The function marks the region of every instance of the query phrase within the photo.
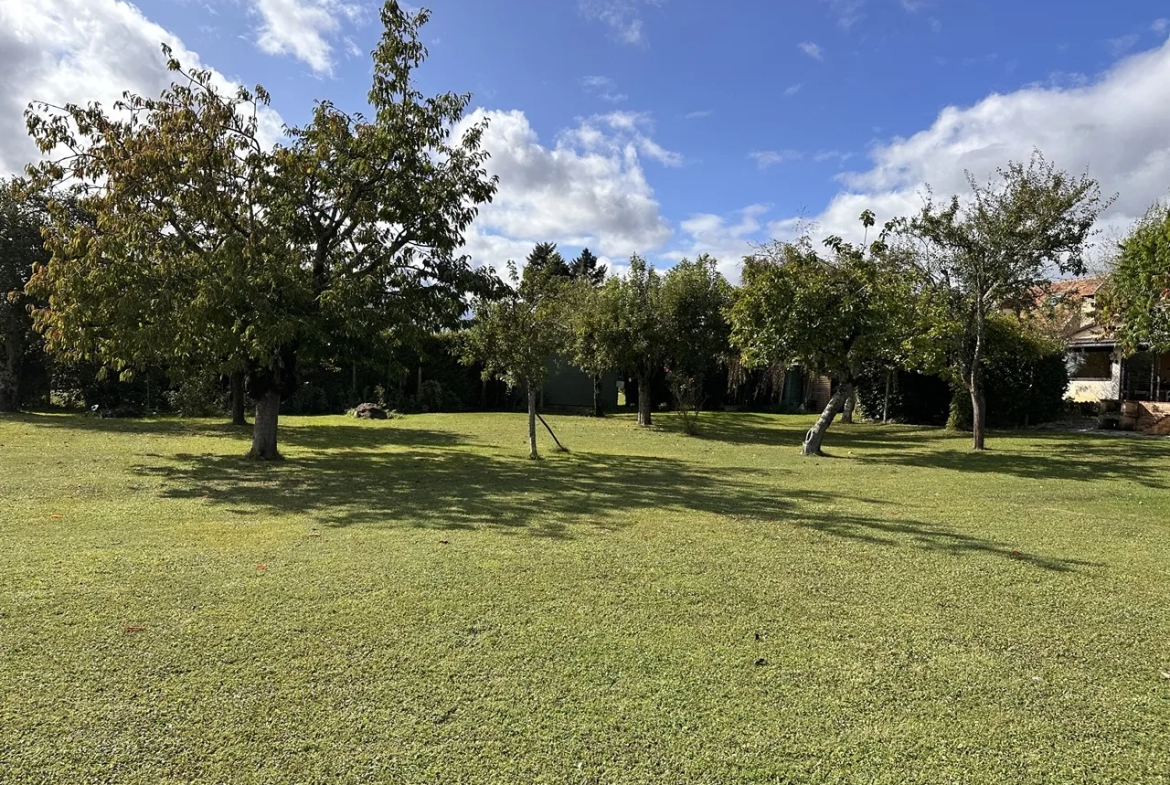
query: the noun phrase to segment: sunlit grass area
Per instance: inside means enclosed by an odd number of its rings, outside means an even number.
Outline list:
[[[1050,433],[992,434],[987,455],[968,452],[966,437],[926,428],[834,425],[825,444],[832,458],[801,459],[798,444],[811,418],[732,414],[704,415],[700,437],[684,437],[671,420],[642,432],[627,418],[548,418],[572,453],[526,461],[524,415],[423,415],[375,424],[341,418],[289,419],[282,427],[282,464],[247,462],[248,433],[213,421],[105,421],[58,414],[0,418],[0,781],[156,783],[725,783],[738,782],[993,783],[1170,782],[1170,441]]]

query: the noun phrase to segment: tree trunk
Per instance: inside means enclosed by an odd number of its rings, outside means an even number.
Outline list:
[[[10,396],[7,381],[1,374],[0,377],[0,413],[7,413],[15,411],[16,407],[13,404],[12,398],[15,396]]]
[[[979,451],[985,450],[986,410],[985,396],[981,379],[977,373],[973,378],[970,389],[972,408],[973,449]]]
[[[885,394],[883,404],[883,411],[882,420],[883,424],[887,424],[888,422],[890,395],[891,393],[891,380],[893,372],[887,369],[886,379]]]
[[[638,419],[637,424],[641,427],[650,427],[652,423],[651,389],[649,377],[638,377]]]
[[[822,445],[824,436],[833,420],[843,407],[847,385],[841,385],[832,397],[824,410],[812,428],[807,432],[802,449],[802,456],[823,456]]]
[[[278,451],[277,433],[281,394],[276,391],[268,391],[257,403],[252,447],[248,457],[261,460],[277,460],[281,457]]]
[[[233,372],[230,377],[231,409],[232,424],[238,426],[247,426],[246,414],[245,377],[243,372]]]
[[[527,391],[528,413],[528,438],[530,454],[529,458],[533,460],[539,460],[539,455],[537,445],[536,425],[537,409],[537,391],[534,385],[529,384]]]
[[[854,424],[854,414],[857,402],[856,393],[852,385],[848,385],[847,389],[844,392],[844,398],[842,420],[842,424]]]
[[[5,355],[4,366],[0,368],[0,412],[14,412],[19,410],[19,402],[20,345],[10,336],[5,342],[4,351]]]
[[[601,375],[594,375],[593,380],[593,416],[599,418],[604,416],[602,400],[602,379]]]

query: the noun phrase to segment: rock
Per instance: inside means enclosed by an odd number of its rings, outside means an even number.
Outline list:
[[[388,416],[384,409],[376,404],[370,403],[363,403],[358,406],[355,411],[355,417],[360,419],[375,420],[387,420]]]

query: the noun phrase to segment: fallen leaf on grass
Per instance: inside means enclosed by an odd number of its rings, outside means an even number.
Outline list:
[[[51,519],[58,520],[63,519],[64,516],[61,514],[51,514]]]
[[[125,626],[123,632],[128,634],[142,632],[145,628],[138,626]]]
[[[439,544],[445,545],[449,545],[450,543],[449,541],[445,540],[441,540],[440,539]]]
[[[265,564],[259,564],[255,567],[258,571],[262,571],[267,570],[267,565]]]
[[[1161,671],[1161,676],[1165,679],[1166,679],[1170,680],[1170,671]]]

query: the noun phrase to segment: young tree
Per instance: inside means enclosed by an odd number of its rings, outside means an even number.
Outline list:
[[[1159,204],[1154,206],[1134,228],[1121,244],[1107,283],[1098,294],[1097,303],[1104,317],[1112,323],[1121,346],[1128,355],[1146,347],[1155,352],[1170,352],[1170,207]]]
[[[382,8],[383,35],[373,55],[372,115],[348,114],[323,101],[306,127],[288,130],[289,146],[269,150],[259,140],[259,115],[269,96],[260,88],[223,97],[207,72],[186,72],[172,59],[168,65],[182,79],[156,100],[128,95],[120,107],[128,117],[107,117],[99,106],[39,106],[28,114],[29,129],[44,153],[65,147],[66,157],[30,168],[32,187],[45,188],[63,180],[97,218],[97,230],[56,219],[49,230],[53,260],[33,277],[39,291],[53,303],[36,318],[51,344],[125,372],[163,360],[168,366],[210,365],[225,372],[247,370],[249,394],[258,401],[251,456],[276,459],[280,400],[296,391],[298,362],[327,360],[357,341],[413,321],[452,322],[464,311],[463,294],[487,282],[457,251],[479,205],[492,197],[496,181],[483,170],[482,126],[473,126],[458,141],[450,138],[471,97],[449,93],[427,98],[417,89],[412,76],[428,54],[419,37],[429,12],[407,13],[393,0]]]
[[[593,380],[593,416],[601,418],[604,414],[601,399],[602,375],[616,367],[610,341],[605,340],[608,332],[602,304],[603,292],[587,278],[575,277],[565,288],[562,303],[567,354],[571,362]]]
[[[609,278],[601,293],[599,313],[604,330],[601,339],[614,367],[633,374],[638,384],[638,425],[644,427],[652,426],[651,385],[656,374],[661,371],[666,356],[667,336],[663,315],[661,276],[643,259],[636,255],[631,257],[629,273],[625,276]]]
[[[1103,200],[1097,182],[1085,176],[1075,177],[1057,169],[1037,152],[1027,164],[1012,162],[985,186],[968,177],[972,192],[966,201],[954,196],[947,204],[937,205],[930,197],[920,213],[911,219],[893,222],[890,228],[911,245],[935,318],[935,344],[947,353],[953,375],[965,384],[972,401],[974,450],[985,448],[986,412],[983,379],[989,316],[1002,309],[1025,311],[1035,308],[1037,290],[1047,286],[1053,269],[1068,274],[1084,273],[1084,252],[1095,221],[1109,203]]]
[[[511,286],[502,298],[478,297],[473,304],[473,320],[469,328],[462,333],[462,357],[466,364],[483,363],[483,379],[499,378],[514,389],[524,390],[527,400],[529,456],[532,460],[540,459],[536,437],[537,393],[547,377],[549,362],[562,351],[565,341],[561,316],[560,283],[550,280],[538,281],[531,278],[522,282],[513,263],[509,263]]]
[[[905,323],[903,277],[897,267],[897,257],[889,254],[881,240],[866,253],[834,237],[825,242],[834,254],[829,260],[820,256],[807,238],[791,243],[772,243],[744,261],[743,284],[731,313],[732,341],[740,350],[746,363],[759,367],[802,365],[810,373],[829,375],[837,386],[823,413],[806,435],[801,453],[806,456],[821,455],[824,435],[853,392],[854,377],[865,364],[891,353],[901,339]]]
[[[719,271],[715,259],[705,253],[693,262],[684,258],[665,274],[662,286],[662,313],[667,341],[666,361],[670,386],[687,433],[694,433],[704,400],[703,395],[705,376],[730,353],[730,326],[726,317],[732,301],[732,288]]]
[[[8,182],[0,181],[0,413],[18,410],[21,406],[22,374],[26,357],[37,342],[29,312],[33,302],[24,290],[34,268],[48,260],[41,235],[43,216],[32,202],[17,200]]]
[[[602,286],[606,277],[607,269],[600,261],[588,248],[584,248],[578,257],[569,263],[569,273],[572,278],[585,280],[594,287]]]

